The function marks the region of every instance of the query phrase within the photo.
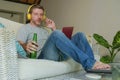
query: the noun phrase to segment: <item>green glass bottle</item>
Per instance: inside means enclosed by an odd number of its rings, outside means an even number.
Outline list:
[[[30,58],[35,59],[36,59],[37,55],[37,51],[33,51],[33,53],[30,53]],[[37,43],[37,33],[34,33],[33,37],[33,41]]]

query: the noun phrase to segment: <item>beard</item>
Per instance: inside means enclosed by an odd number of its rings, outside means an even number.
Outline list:
[[[32,24],[36,26],[40,26],[41,24],[41,20],[37,20],[35,21],[31,21]]]

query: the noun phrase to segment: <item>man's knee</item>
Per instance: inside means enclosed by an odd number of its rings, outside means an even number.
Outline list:
[[[53,31],[52,35],[56,37],[60,37],[60,36],[64,35],[60,30],[57,30]]]
[[[73,36],[76,37],[81,37],[79,38],[85,37],[85,34],[82,32],[78,32]]]
[[[82,32],[77,32],[76,35],[82,36],[86,35]]]
[[[61,34],[63,33],[59,30],[55,30],[54,32],[53,30],[53,34]]]

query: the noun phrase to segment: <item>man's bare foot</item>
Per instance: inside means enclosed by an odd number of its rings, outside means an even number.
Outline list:
[[[106,70],[110,70],[111,68],[111,66],[107,64],[100,62],[98,62],[96,61],[92,69],[98,69],[103,70],[101,69]]]

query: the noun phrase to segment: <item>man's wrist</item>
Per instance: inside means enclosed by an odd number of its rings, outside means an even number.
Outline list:
[[[55,28],[52,28],[52,31],[56,30],[56,26]]]

